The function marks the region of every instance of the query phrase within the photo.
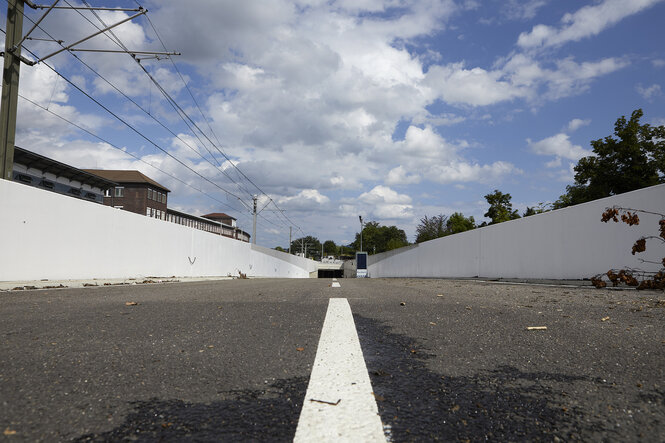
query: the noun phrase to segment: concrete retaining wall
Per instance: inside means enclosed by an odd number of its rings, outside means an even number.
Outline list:
[[[102,278],[123,278],[153,276],[237,276],[240,271],[248,276],[273,277],[308,277],[315,262],[202,231],[124,211],[0,179],[0,230],[3,234],[0,262],[0,281]]]
[[[631,248],[635,241],[642,235],[657,235],[659,216],[639,214],[641,225],[630,227],[623,223],[601,223],[601,216],[605,209],[614,205],[657,212],[665,212],[665,184],[651,187],[550,212],[469,231],[369,257],[369,277],[460,277],[578,279],[586,278],[613,268],[638,268],[648,270],[659,270],[659,265],[640,263],[638,258],[660,262],[665,255],[665,247],[656,240],[647,241],[647,253],[632,255]]]

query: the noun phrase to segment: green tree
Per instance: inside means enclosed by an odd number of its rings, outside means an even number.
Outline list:
[[[475,222],[473,215],[467,218],[463,214],[459,212],[454,212],[448,219],[446,223],[446,228],[447,234],[454,234],[470,230],[477,228]]]
[[[364,224],[362,232],[362,238],[363,250],[372,253],[379,253],[405,246],[409,244],[407,240],[405,232],[395,226],[381,226],[377,221],[371,221]],[[355,241],[350,245],[356,250],[360,251],[360,233],[356,233]]]
[[[281,252],[288,252],[284,250],[285,249],[279,246],[275,247],[274,249]]]
[[[323,243],[323,248],[325,256],[326,255],[337,255],[338,253],[338,248],[334,241],[330,240],[328,240]]]
[[[442,214],[431,217],[425,216],[421,219],[419,224],[416,229],[416,238],[415,242],[419,243],[441,237],[446,235],[446,224],[448,217]]]
[[[546,203],[540,202],[537,206],[533,207],[531,207],[527,206],[526,210],[523,214],[523,217],[539,214],[546,212],[550,212],[552,205],[551,203]]]
[[[489,224],[495,224],[511,220],[520,218],[518,211],[512,209],[511,196],[510,194],[505,194],[495,189],[493,193],[485,195],[484,197],[490,206],[488,210],[484,215],[492,220]]]
[[[639,108],[632,113],[630,120],[626,120],[625,116],[620,117],[615,124],[614,134],[616,138],[611,135],[591,142],[594,155],[582,158],[574,168],[575,172],[574,184],[567,186],[566,191],[554,204],[555,209],[627,192],[665,182],[665,126],[640,125],[640,120],[643,116],[643,111]]]
[[[315,237],[311,236],[306,236],[292,241],[291,246],[291,254],[298,255],[305,251],[305,256],[310,258],[317,259],[321,259],[321,244],[319,240]]]

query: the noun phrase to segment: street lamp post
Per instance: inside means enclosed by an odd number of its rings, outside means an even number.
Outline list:
[[[362,216],[359,216],[360,223],[361,227],[360,236],[360,252],[364,251],[363,250],[362,241],[363,225],[363,221]]]

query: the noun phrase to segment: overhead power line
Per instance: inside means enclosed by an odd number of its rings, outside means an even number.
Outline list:
[[[227,174],[215,156],[207,147],[205,142],[200,138],[199,134],[220,154],[237,173],[239,178],[246,180],[268,199],[266,205],[271,204],[276,208],[277,219],[288,225],[292,226],[304,234],[301,228],[293,222],[268,194],[264,191],[237,166],[220,147],[221,143],[197,100],[172,57],[173,53],[168,52],[164,43],[155,26],[146,14],[145,17],[163,48],[164,52],[150,52],[154,54],[164,55],[168,57],[205,123],[216,142],[212,140],[154,77],[140,62],[136,55],[143,54],[149,51],[130,51],[96,13],[95,9],[111,10],[116,8],[92,8],[83,0],[87,7],[79,8],[72,6],[68,1],[64,0],[69,6],[63,8],[75,10],[99,31],[93,35],[103,34],[121,48],[121,51],[104,50],[104,51],[130,54],[150,80],[173,108],[203,147],[218,164],[213,166],[235,184],[242,191],[250,195],[247,189]],[[252,210],[241,197],[219,185],[190,167],[158,144],[139,130],[92,96],[83,90],[49,64],[43,63],[57,75],[139,136],[200,178],[214,186],[226,194],[237,199],[246,208]],[[33,29],[38,27],[55,42],[61,45],[62,49],[42,59],[26,48],[38,61],[65,51],[69,53],[90,70],[154,120],[175,137],[209,163],[208,159],[185,141],[178,135],[104,77],[72,52],[78,50],[82,52],[89,50],[74,48],[75,44],[64,47],[63,42],[54,38],[40,26],[28,17],[34,24]],[[100,29],[78,10],[90,10],[105,28]],[[211,197],[203,191],[188,184],[187,185],[209,197]],[[275,227],[279,227],[265,217],[260,217]],[[139,11],[143,10],[142,6],[136,1]],[[80,129],[84,129],[72,122],[68,122]],[[94,137],[100,138],[86,130],[84,131]],[[48,112],[52,112],[42,106],[36,105]],[[178,181],[184,181],[167,173]],[[80,43],[90,38],[86,38],[76,43]],[[232,209],[236,210],[227,204],[220,202]],[[30,37],[30,40],[39,38]],[[116,146],[106,141],[111,146]],[[132,157],[139,158],[129,153]]]

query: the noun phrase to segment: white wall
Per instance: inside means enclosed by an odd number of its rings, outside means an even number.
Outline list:
[[[3,245],[0,257],[0,281],[55,279],[116,278],[154,276],[237,276],[239,271],[249,276],[296,277],[308,277],[314,262],[264,248],[254,247],[247,243],[160,220],[0,179],[0,229],[3,234]]]
[[[318,265],[315,261],[252,244],[250,251],[250,273],[266,277],[285,277],[308,278],[312,272],[318,271]]]
[[[601,223],[601,216],[605,209],[614,205],[657,212],[665,212],[665,184],[651,187],[542,214],[481,228],[369,257],[369,277],[463,277],[577,279],[587,278],[614,268],[638,268],[646,270],[658,270],[660,265],[640,263],[638,258],[660,262],[665,255],[665,247],[657,240],[647,241],[647,253],[632,255],[631,248],[635,241],[642,235],[658,235],[659,216],[639,214],[641,225],[630,227],[623,223]]]

